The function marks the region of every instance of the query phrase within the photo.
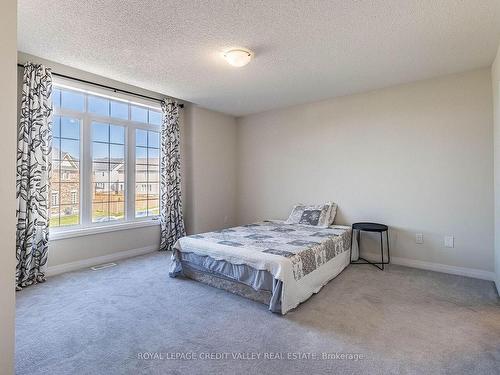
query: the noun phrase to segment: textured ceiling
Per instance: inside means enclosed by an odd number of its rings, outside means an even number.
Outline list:
[[[235,115],[241,115],[373,89],[491,65],[500,39],[500,0],[494,0],[314,0],[228,0],[196,0],[192,1],[154,0],[127,1],[117,0],[19,0],[18,50],[117,80],[193,102],[207,108]],[[247,47],[255,51],[255,59],[244,68],[232,68],[221,58],[220,51],[233,46]]]

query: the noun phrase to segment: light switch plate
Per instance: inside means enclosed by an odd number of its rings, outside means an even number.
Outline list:
[[[450,248],[454,248],[454,237],[452,236],[445,236],[444,241],[445,247]]]
[[[416,233],[416,243],[418,244],[422,244],[424,243],[423,234],[421,233]]]

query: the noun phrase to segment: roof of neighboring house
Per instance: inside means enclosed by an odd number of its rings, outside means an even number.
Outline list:
[[[78,159],[74,157],[70,154],[66,152],[62,152],[61,160],[53,160],[52,163],[52,169],[59,168],[66,170],[78,170],[79,168],[79,159]],[[53,148],[53,155],[59,153],[59,149],[55,148]]]
[[[122,158],[102,158],[98,159],[93,159],[93,171],[106,171],[111,170],[112,172],[125,173],[125,168],[124,163]],[[53,160],[52,165],[53,168],[60,168],[66,170],[79,170],[79,159],[75,157],[69,153],[63,151],[62,156],[62,160]],[[147,170],[148,160],[147,158],[136,158],[137,171],[143,171]],[[58,154],[60,149],[53,148],[53,153]]]

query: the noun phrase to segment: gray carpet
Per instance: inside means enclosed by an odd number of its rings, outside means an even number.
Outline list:
[[[208,286],[182,278],[172,279],[167,276],[169,258],[166,253],[156,253],[119,262],[119,266],[99,271],[84,270],[53,277],[44,284],[34,286],[17,293],[16,369],[18,374],[302,374],[342,373],[347,374],[500,374],[500,301],[491,282],[395,266],[390,266],[384,273],[371,266],[351,266],[309,300],[284,317],[269,312],[265,306]],[[322,353],[353,353],[363,355],[362,359],[322,358]],[[245,353],[262,356],[258,359],[232,359],[232,353]],[[192,353],[197,359],[171,360],[173,353]],[[201,359],[207,353],[228,353],[228,359]],[[300,352],[314,358],[288,359],[288,355]],[[139,353],[156,353],[156,359],[141,359]],[[271,358],[268,353],[282,353],[283,359]]]

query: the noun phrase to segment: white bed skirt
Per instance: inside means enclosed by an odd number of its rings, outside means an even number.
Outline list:
[[[282,308],[282,314],[286,314],[289,311],[308,299],[314,294],[319,292],[321,288],[343,271],[350,263],[350,251],[347,250],[339,254],[325,264],[324,264],[313,272],[309,273],[298,281],[300,287],[286,283],[283,284],[282,300],[281,302]],[[294,288],[293,291],[286,291],[285,288]]]

